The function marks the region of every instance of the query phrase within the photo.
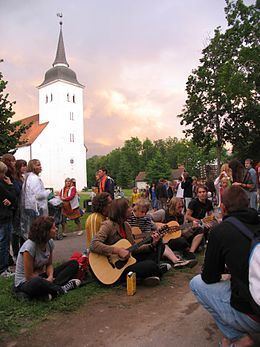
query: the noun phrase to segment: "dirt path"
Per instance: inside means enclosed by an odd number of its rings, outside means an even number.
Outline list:
[[[172,274],[168,274],[160,286],[153,288],[138,287],[136,295],[132,297],[127,297],[125,288],[114,290],[90,300],[78,311],[68,314],[56,314],[47,321],[37,326],[31,333],[20,336],[18,340],[9,341],[5,346],[12,347],[17,346],[21,347],[30,346],[36,347],[55,346],[106,346],[117,347],[121,346],[128,347],[135,346],[146,347],[159,346],[168,347],[179,346],[188,347],[192,346],[203,347],[217,346],[220,335],[213,321],[206,311],[200,307],[191,293],[188,286],[189,274],[175,272]],[[56,242],[56,259],[68,259],[67,254],[71,254],[74,249],[81,250],[84,246],[84,237],[71,236],[62,241]]]

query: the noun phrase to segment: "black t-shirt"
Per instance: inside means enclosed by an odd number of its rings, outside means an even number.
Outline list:
[[[207,199],[205,203],[201,202],[198,198],[194,198],[190,203],[189,202],[188,209],[192,210],[192,217],[198,219],[203,219],[206,215],[208,212],[213,211],[213,206],[211,201]]]
[[[184,222],[184,215],[182,214],[174,215],[170,215],[168,210],[166,210],[165,214],[165,218],[164,222],[167,223],[171,221],[175,221],[180,225],[182,225]]]

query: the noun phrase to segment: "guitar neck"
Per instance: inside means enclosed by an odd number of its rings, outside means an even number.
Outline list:
[[[142,234],[148,235],[145,239],[140,242],[137,243],[129,247],[128,250],[130,253],[136,250],[140,247],[145,244],[148,244],[152,242],[152,236],[151,238],[150,233],[144,233]]]

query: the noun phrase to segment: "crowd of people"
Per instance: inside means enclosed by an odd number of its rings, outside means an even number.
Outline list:
[[[167,271],[185,267],[194,267],[197,263],[197,253],[206,249],[204,263],[201,274],[194,277],[190,284],[191,289],[201,304],[209,311],[223,335],[222,346],[253,346],[252,334],[260,332],[260,223],[257,207],[257,190],[260,185],[260,164],[254,170],[251,159],[246,159],[244,167],[237,159],[222,165],[220,174],[213,182],[203,181],[184,172],[177,182],[169,182],[163,178],[140,191],[135,186],[129,200],[120,195],[115,194],[114,180],[108,175],[106,168],[101,168],[97,171],[95,192],[92,196],[92,212],[87,218],[85,227],[86,237],[86,252],[94,278],[106,284],[125,282],[127,272],[136,272],[137,283],[152,286],[159,284],[162,277]],[[39,160],[31,160],[28,164],[23,160],[16,160],[10,153],[1,157],[0,166],[0,276],[5,277],[13,276],[9,270],[10,258],[16,263],[14,286],[15,293],[22,293],[31,298],[44,298],[51,299],[79,286],[82,282],[78,279],[79,261],[72,259],[54,269],[52,263],[54,240],[66,236],[66,220],[74,220],[77,227],[78,235],[82,234],[80,218],[81,213],[75,179],[66,178],[64,187],[54,196],[50,190],[45,189],[40,177],[41,165]],[[252,249],[250,234],[256,242],[254,252],[259,254],[259,262],[255,261],[253,265],[255,290],[251,282],[249,269]],[[60,224],[62,228],[62,233],[56,232]],[[123,246],[122,241],[127,241],[128,247]],[[109,281],[108,277],[115,275],[113,280]],[[243,228],[250,229],[247,233],[243,232]]]

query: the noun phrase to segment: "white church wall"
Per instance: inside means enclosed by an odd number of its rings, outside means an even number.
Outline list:
[[[31,147],[29,146],[22,146],[24,147],[19,147],[16,151],[14,155],[16,159],[17,160],[22,159],[27,161],[28,162],[31,158],[30,159]]]
[[[43,168],[42,177],[45,184],[52,187],[56,190],[62,187],[66,177],[74,177],[77,182],[77,187],[79,190],[86,186],[86,152],[84,144],[83,102],[83,92],[82,88],[74,86],[69,83],[59,81],[43,87],[39,91],[39,100],[40,122],[50,122],[37,139],[33,145],[33,152],[37,152],[41,158]],[[71,97],[67,102],[67,93]],[[50,103],[50,96],[52,93],[52,100]],[[48,102],[46,102],[46,95],[48,95]],[[73,103],[73,95],[75,99]]]

